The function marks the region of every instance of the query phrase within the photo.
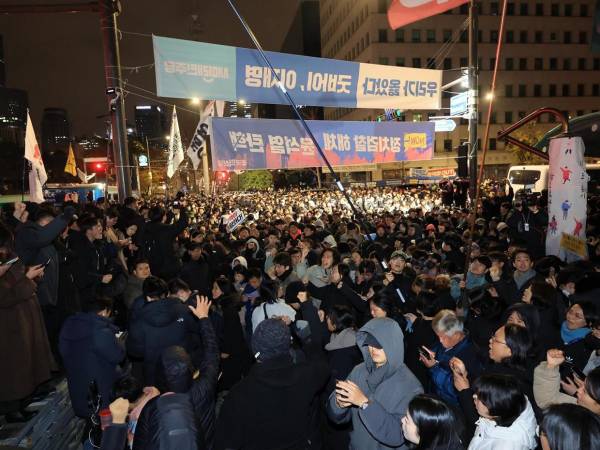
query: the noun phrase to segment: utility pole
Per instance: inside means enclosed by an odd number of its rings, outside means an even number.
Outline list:
[[[103,48],[105,69],[106,91],[111,120],[113,151],[119,198],[121,202],[127,197],[131,196],[131,173],[126,131],[124,99],[122,85],[119,49],[117,35],[116,16],[120,11],[120,3],[115,0],[98,0],[101,28],[103,39]]]
[[[477,3],[475,0],[471,0],[469,10],[469,24],[468,33],[469,43],[468,62],[469,66],[468,71],[469,93],[468,99],[469,109],[468,127],[469,133],[469,155],[470,197],[474,202],[476,189],[478,172],[477,154],[478,150],[478,100],[479,96],[478,87],[478,76],[479,72],[478,61],[478,16]]]
[[[125,122],[124,103],[121,79],[120,62],[116,23],[116,15],[120,10],[120,3],[116,0],[99,0],[97,1],[83,1],[65,4],[30,4],[20,3],[9,5],[0,5],[0,14],[20,14],[75,13],[88,12],[99,13],[101,29],[103,36],[105,74],[112,129],[114,161],[116,169],[118,190],[120,201],[131,194],[131,174]]]

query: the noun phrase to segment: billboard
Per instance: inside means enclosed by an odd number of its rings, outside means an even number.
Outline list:
[[[321,167],[326,165],[298,120],[212,118],[211,138],[213,171],[229,170],[276,169],[315,167]],[[306,121],[309,127],[332,166],[342,166],[402,161],[429,160],[433,157],[434,145],[434,124],[429,122],[366,122],[334,121]]]
[[[249,49],[162,37],[153,36],[157,95],[162,97],[211,99],[229,101],[243,100],[250,103],[288,104],[282,88],[289,92],[296,104],[323,107],[421,109],[441,109],[442,71],[371,64],[271,52],[266,53],[282,83],[280,88],[258,51]]]

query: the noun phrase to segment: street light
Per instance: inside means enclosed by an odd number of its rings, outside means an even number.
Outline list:
[[[194,97],[191,99],[191,103],[194,105],[199,105],[200,103],[200,99],[198,97]]]
[[[245,106],[246,102],[244,99],[240,99],[239,98],[238,103],[243,106],[244,104]]]
[[[485,99],[488,101],[491,101],[494,97],[494,93],[490,91],[491,92],[489,92],[485,95]]]

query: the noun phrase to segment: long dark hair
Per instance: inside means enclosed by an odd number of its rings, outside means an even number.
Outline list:
[[[531,356],[532,342],[531,336],[527,328],[516,324],[507,324],[504,326],[505,334],[505,339],[507,347],[511,350],[511,356],[502,361],[506,365],[523,370],[525,370],[528,362],[528,358]]]
[[[241,307],[241,299],[235,288],[233,284],[229,279],[224,276],[220,276],[213,281],[216,283],[223,294],[218,299],[214,299],[216,306],[220,306],[221,308],[234,307],[238,308]]]
[[[411,448],[422,450],[454,450],[465,449],[460,439],[459,434],[462,427],[452,410],[442,401],[432,396],[425,394],[419,394],[412,399],[408,406],[408,412],[417,428],[420,440],[418,445]]]
[[[357,325],[355,316],[353,312],[349,307],[342,305],[334,305],[328,310],[327,317],[335,328],[335,332],[338,333],[348,328],[356,329]]]
[[[515,377],[509,375],[497,374],[484,374],[474,382],[474,391],[479,401],[487,407],[490,415],[498,426],[509,427],[520,415],[525,409],[527,405],[527,400],[525,395],[520,388],[518,381]]]
[[[551,406],[545,410],[540,426],[540,430],[541,434],[545,435],[552,450],[570,450],[574,449],[589,450],[600,448],[600,417],[581,406],[570,404],[557,404]]]

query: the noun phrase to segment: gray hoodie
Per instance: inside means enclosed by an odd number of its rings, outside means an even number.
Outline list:
[[[404,363],[404,352],[403,335],[399,326],[394,320],[387,318],[377,318],[371,320],[358,331],[356,339],[365,361],[354,368],[347,379],[357,384],[370,401],[365,410],[356,407],[338,408],[335,399],[335,390],[330,396],[328,403],[328,415],[335,423],[343,423],[352,420],[353,428],[351,435],[350,450],[374,450],[394,448],[407,449],[402,431],[401,420],[406,412],[408,404],[415,395],[423,392],[421,384]],[[363,345],[368,334],[373,335],[382,346],[387,358],[387,364],[377,369],[366,347]]]

